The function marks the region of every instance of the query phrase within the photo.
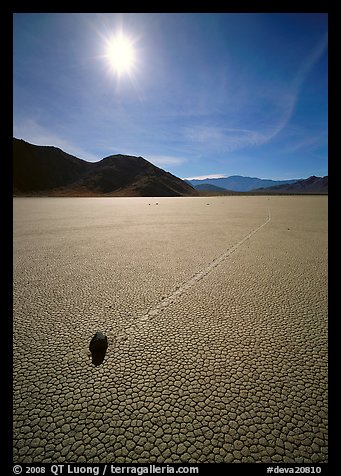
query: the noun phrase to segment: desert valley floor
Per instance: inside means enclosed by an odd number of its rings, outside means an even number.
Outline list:
[[[14,462],[127,462],[322,462],[328,461],[327,415],[327,196],[232,196],[189,198],[14,198],[14,307],[13,324]],[[98,329],[107,335],[109,344],[103,363],[94,367],[89,352],[89,341]]]

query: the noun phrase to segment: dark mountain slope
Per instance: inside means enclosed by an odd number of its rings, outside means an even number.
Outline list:
[[[118,154],[107,157],[95,163],[90,163],[70,155],[54,147],[48,147],[36,146],[20,140],[13,139],[13,189],[16,194],[29,194],[73,196],[94,196],[98,195],[127,196],[176,196],[197,195],[196,190],[181,179],[155,166],[143,158]]]
[[[56,147],[46,146],[38,146],[13,138],[13,185],[14,189],[22,192],[31,192],[42,191],[68,185],[77,181],[90,167],[89,163],[64,152]]]
[[[171,174],[155,166],[142,157],[128,156],[119,154],[107,157],[94,164],[93,168],[84,176],[80,183],[90,190],[105,194],[115,192],[127,192],[143,196],[164,196],[191,195],[195,194],[195,190],[183,181]]]

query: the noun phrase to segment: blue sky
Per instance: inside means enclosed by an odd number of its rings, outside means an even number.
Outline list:
[[[14,14],[14,91],[13,106],[14,114],[13,135],[35,144],[56,146],[82,159],[93,161],[118,153],[142,156],[156,165],[182,178],[240,175],[277,179],[305,178],[311,175],[328,175],[328,15],[318,13],[279,13],[267,14],[253,13],[107,14],[53,13],[43,14]],[[120,31],[133,45],[135,61],[128,71],[118,75],[110,66],[107,54],[108,41]]]

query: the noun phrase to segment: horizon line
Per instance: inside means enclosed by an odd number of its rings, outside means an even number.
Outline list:
[[[293,180],[297,181],[306,179],[304,178],[292,178],[288,179],[282,178],[266,178],[235,174],[231,175],[221,174],[216,174],[198,175],[187,177],[177,177],[183,180],[189,180],[187,181],[196,180],[207,180],[214,179],[235,177],[252,178],[264,180],[283,181]],[[112,154],[96,161],[87,160],[82,158],[78,157],[71,152],[67,152],[58,146],[52,145],[51,144],[47,145],[37,144],[30,142],[26,139],[20,138],[13,135],[13,139],[19,140],[38,147],[52,147],[57,148],[66,153],[86,162],[93,163],[100,161],[111,156],[116,155],[131,156],[131,154],[126,154],[122,153]],[[314,176],[322,178],[329,175],[319,175],[311,174],[305,178],[308,178]],[[152,163],[151,161],[140,155],[135,157],[140,157],[145,159]]]
[[[294,181],[304,180],[308,178],[313,176],[321,178],[328,176],[329,175],[319,175],[311,174],[306,177],[307,178],[302,177],[298,178],[266,178],[251,176],[235,174],[231,175],[215,174],[210,174],[206,176],[204,175],[198,176],[187,178],[189,177],[183,178],[181,177],[182,180],[189,180],[187,181],[195,180],[199,180],[201,181],[214,179],[225,178],[238,177],[254,179],[267,180],[277,181],[281,181],[296,180]]]

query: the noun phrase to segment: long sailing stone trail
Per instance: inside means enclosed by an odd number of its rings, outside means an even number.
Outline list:
[[[271,214],[269,209],[268,211],[268,217],[263,223],[250,232],[237,243],[209,263],[204,269],[197,272],[187,281],[179,286],[167,296],[162,299],[156,306],[148,310],[145,314],[140,317],[138,317],[131,328],[126,330],[126,334],[123,336],[119,336],[121,338],[129,334],[140,324],[155,317],[159,312],[163,310],[191,288],[196,283],[202,279],[246,241],[252,237],[255,233],[268,223],[271,219]]]

